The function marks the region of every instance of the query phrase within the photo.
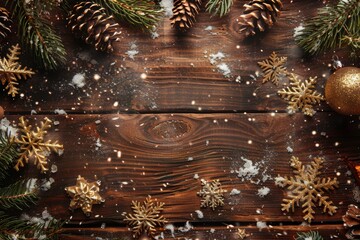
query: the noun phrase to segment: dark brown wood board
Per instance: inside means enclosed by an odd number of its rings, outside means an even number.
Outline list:
[[[314,108],[319,111],[311,118],[299,113],[289,115],[286,111],[287,103],[277,96],[277,91],[288,84],[288,79],[282,79],[278,87],[270,83],[262,84],[261,70],[256,63],[266,58],[274,51],[288,58],[287,69],[306,78],[318,75],[317,91],[323,93],[324,83],[331,72],[329,65],[333,54],[337,54],[344,65],[360,65],[347,57],[346,52],[334,51],[312,58],[305,58],[293,39],[294,29],[307,18],[315,15],[318,8],[327,4],[319,0],[284,1],[283,13],[271,30],[259,37],[248,39],[238,32],[237,19],[243,10],[242,6],[246,1],[236,1],[229,16],[220,19],[202,11],[194,28],[181,35],[171,28],[169,19],[161,20],[157,30],[160,36],[154,40],[146,33],[125,27],[122,39],[116,44],[114,53],[109,55],[98,53],[74,39],[62,20],[55,22],[68,50],[68,63],[64,70],[46,74],[40,70],[30,79],[20,83],[22,96],[13,99],[3,92],[0,96],[0,105],[5,108],[6,118],[15,123],[22,114],[33,123],[41,121],[45,116],[58,123],[48,133],[47,139],[55,139],[64,144],[65,151],[62,156],[51,155],[49,160],[59,168],[56,173],[40,174],[31,163],[20,171],[21,176],[55,180],[50,189],[41,192],[38,204],[26,212],[32,216],[38,215],[46,208],[53,217],[69,220],[60,239],[78,240],[83,239],[132,239],[131,231],[123,221],[125,212],[131,211],[131,200],[142,201],[149,195],[166,204],[163,213],[167,220],[177,227],[173,238],[169,230],[159,229],[158,233],[163,231],[165,239],[236,239],[236,228],[243,228],[252,235],[247,239],[293,239],[299,231],[318,230],[325,239],[345,239],[342,218],[349,204],[356,203],[353,192],[356,185],[344,159],[360,160],[360,121],[358,116],[349,117],[336,114],[323,102]],[[288,192],[274,184],[274,177],[293,175],[289,162],[291,156],[296,156],[307,165],[313,157],[324,157],[325,161],[320,177],[337,177],[340,186],[334,191],[327,193],[339,210],[332,216],[322,213],[320,208],[316,209],[315,221],[309,226],[303,226],[301,209],[297,208],[294,213],[283,213],[280,204]],[[89,180],[101,180],[100,194],[106,199],[104,204],[94,206],[92,216],[86,217],[79,209],[73,212],[68,209],[70,199],[63,188],[75,184],[78,174]],[[200,179],[212,180],[219,179],[225,190],[225,205],[214,210],[200,207],[200,198],[197,194],[201,187]],[[235,171],[245,164],[244,158],[259,166],[260,173],[250,181],[240,179]],[[231,77],[225,77],[210,63],[209,56],[220,51],[226,55],[222,61],[231,69]],[[85,73],[86,83],[82,89],[69,85],[76,73]],[[134,43],[139,52],[132,60],[126,53]],[[177,230],[188,221],[195,227],[187,233]],[[261,187],[269,187],[270,193],[262,198],[256,194]],[[270,227],[260,230],[256,225],[258,221],[265,221]],[[233,188],[242,191],[239,195],[229,196]],[[68,115],[55,115],[55,109],[64,110]],[[6,47],[17,42],[15,38],[0,50],[6,53]],[[31,59],[24,56],[23,64],[31,65]],[[198,218],[195,210],[201,210],[205,218]],[[95,74],[101,77],[97,80],[93,79]],[[102,147],[95,146],[98,139]],[[268,177],[264,182],[262,174]],[[210,25],[213,30],[205,30]],[[33,109],[37,114],[31,115]]]

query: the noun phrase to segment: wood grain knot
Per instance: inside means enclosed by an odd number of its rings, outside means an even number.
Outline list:
[[[190,131],[191,127],[189,124],[184,121],[180,120],[167,120],[156,124],[149,129],[149,133],[153,135],[154,137],[163,139],[164,140],[172,140],[180,138]]]

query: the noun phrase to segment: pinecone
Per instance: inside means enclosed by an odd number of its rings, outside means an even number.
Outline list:
[[[254,35],[258,32],[262,32],[271,27],[276,21],[276,16],[280,15],[280,11],[283,6],[281,0],[252,0],[252,1],[244,5],[245,9],[244,14],[241,15],[239,21],[240,28],[240,32],[245,32],[246,36]]]
[[[112,45],[114,41],[115,42],[120,40],[119,36],[122,32],[118,30],[119,24],[115,22],[113,16],[108,16],[103,8],[98,4],[90,2],[85,1],[79,3],[74,6],[68,18],[68,25],[75,34],[80,35],[84,39],[86,43],[94,45],[96,50],[111,52],[114,50]]]
[[[0,41],[6,38],[9,33],[10,35],[11,31],[10,27],[12,23],[12,22],[10,18],[10,13],[4,8],[0,7]]]
[[[349,228],[349,230],[346,234],[347,239],[359,239],[360,237],[360,209],[355,205],[352,204],[348,206],[348,209],[346,213],[342,218],[344,222],[344,226],[347,228]]]
[[[199,12],[201,4],[201,0],[174,0],[173,15],[170,19],[171,21],[171,25],[176,28],[181,30],[185,30],[192,27],[195,21],[196,16]]]

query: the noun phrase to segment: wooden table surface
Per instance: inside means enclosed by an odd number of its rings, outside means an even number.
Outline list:
[[[219,19],[201,11],[195,26],[186,33],[178,33],[171,28],[168,18],[160,22],[157,32],[161,35],[155,40],[145,33],[125,27],[123,37],[115,46],[115,52],[110,55],[98,53],[74,39],[61,20],[56,22],[68,52],[68,61],[66,69],[53,73],[38,72],[34,77],[20,83],[22,96],[13,99],[3,92],[0,96],[0,104],[5,108],[7,119],[15,121],[22,115],[37,123],[46,116],[60,124],[49,131],[49,138],[60,140],[65,149],[63,156],[50,155],[51,163],[58,167],[57,173],[39,174],[31,164],[19,173],[34,176],[40,179],[52,177],[55,181],[49,190],[41,193],[41,200],[27,212],[31,215],[39,214],[46,208],[54,218],[71,219],[60,239],[132,239],[132,233],[124,223],[124,212],[131,211],[131,200],[142,201],[149,195],[165,203],[164,216],[175,228],[175,239],[237,239],[236,232],[239,226],[252,235],[246,239],[293,239],[298,231],[318,230],[325,239],[345,239],[342,218],[349,204],[356,202],[353,196],[354,177],[348,174],[348,168],[343,159],[357,160],[360,155],[360,122],[358,117],[349,117],[336,114],[324,102],[314,108],[318,111],[312,118],[299,113],[289,115],[286,111],[287,103],[275,94],[289,81],[282,79],[278,87],[270,83],[263,84],[257,62],[267,58],[273,51],[288,58],[287,68],[305,78],[318,75],[318,91],[324,93],[324,84],[330,73],[329,64],[334,53],[338,54],[344,66],[353,64],[345,53],[333,52],[313,58],[304,58],[293,37],[295,27],[308,18],[316,14],[316,9],[325,5],[321,0],[284,1],[282,14],[275,26],[266,34],[249,40],[239,33],[236,20],[243,10],[242,5],[247,1],[236,1],[229,16]],[[322,208],[316,208],[315,220],[309,225],[304,225],[300,207],[293,213],[282,213],[280,205],[287,191],[274,185],[275,176],[292,174],[289,162],[292,155],[299,157],[307,165],[315,155],[326,159],[321,177],[338,177],[339,188],[328,194],[339,210],[332,216],[322,213]],[[78,174],[89,180],[101,180],[101,195],[107,200],[103,205],[94,205],[92,215],[88,218],[79,210],[72,212],[68,210],[70,200],[63,188],[74,185]],[[201,188],[200,179],[212,180],[219,179],[225,190],[225,205],[214,210],[201,208],[205,218],[199,219],[195,211],[200,209],[200,199],[196,194]],[[256,183],[238,178],[235,171],[244,165],[243,157],[259,164],[260,172],[266,172],[270,179]],[[209,56],[220,51],[226,55],[222,60],[231,69],[231,77],[225,77],[209,60]],[[86,85],[80,89],[69,84],[76,73],[86,74]],[[132,60],[126,53],[134,43],[139,53]],[[195,227],[190,231],[182,232],[176,229],[184,225],[188,220]],[[270,188],[270,193],[262,198],[257,195],[258,189],[265,186]],[[256,225],[258,221],[264,221],[270,227],[260,230]],[[165,239],[173,239],[169,230],[158,229],[158,234],[163,230]],[[68,115],[55,114],[56,109],[64,109]],[[232,189],[241,190],[240,195],[229,195]],[[99,138],[101,145],[97,150],[96,142]],[[95,74],[101,77],[97,80],[93,79]],[[204,30],[211,25],[213,30]],[[33,109],[38,114],[30,114]]]

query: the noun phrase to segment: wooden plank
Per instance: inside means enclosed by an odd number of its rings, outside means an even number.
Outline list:
[[[345,239],[345,230],[342,225],[338,224],[339,225],[316,225],[311,227],[297,226],[273,226],[260,230],[254,226],[248,226],[244,225],[238,226],[213,226],[209,227],[201,226],[196,226],[188,232],[184,233],[176,229],[173,237],[168,229],[163,232],[164,238],[158,238],[161,239],[172,239],[183,240],[188,239],[229,240],[238,240],[239,238],[236,234],[238,228],[244,229],[250,236],[244,239],[260,240],[261,239],[277,239],[284,240],[295,239],[295,238],[299,232],[318,231],[324,239]],[[105,239],[111,239],[128,240],[132,239],[131,234],[127,228],[117,228],[111,227],[106,229],[93,228],[73,229],[68,229],[62,234],[61,239],[68,240],[82,240],[93,239],[97,237]],[[144,236],[142,239],[149,239]]]
[[[54,131],[50,131],[49,136],[64,143],[65,151],[62,157],[50,157],[58,167],[58,172],[50,175],[56,180],[49,191],[42,193],[43,198],[34,209],[33,214],[40,212],[46,207],[56,217],[66,219],[71,216],[73,222],[123,221],[122,213],[130,211],[131,200],[142,200],[149,195],[167,204],[163,215],[172,222],[183,222],[188,220],[194,222],[251,222],[255,220],[271,222],[302,222],[301,210],[297,209],[295,213],[285,214],[280,210],[280,203],[287,192],[274,185],[273,178],[279,175],[291,175],[289,160],[292,155],[298,156],[305,163],[310,163],[310,156],[323,156],[326,160],[322,173],[324,177],[335,177],[338,173],[339,189],[329,194],[332,200],[339,208],[338,213],[332,216],[321,214],[318,208],[315,221],[338,222],[346,211],[347,205],[354,202],[352,194],[353,184],[353,177],[347,175],[348,170],[341,158],[358,159],[360,142],[359,119],[350,119],[327,113],[318,113],[312,118],[305,117],[301,114],[290,115],[286,114],[201,114],[177,114],[121,115],[117,114],[91,115],[47,116],[60,123]],[[92,217],[86,218],[80,210],[71,213],[68,209],[69,200],[63,188],[74,184],[79,174],[90,180],[102,180],[101,193],[106,199],[105,204],[94,206]],[[225,205],[215,210],[203,209],[204,219],[198,219],[194,211],[200,208],[200,199],[196,194],[200,189],[200,178],[208,180],[219,179],[227,191],[225,195]],[[252,160],[254,164],[259,164],[260,172],[268,174],[272,179],[257,184],[238,178],[235,171],[244,165],[243,157]],[[271,188],[269,195],[262,198],[257,195],[258,189],[264,186]],[[230,191],[235,188],[241,191],[240,195],[230,196]],[[95,150],[97,138],[102,144],[99,150]],[[43,116],[27,116],[40,120]],[[260,174],[251,180],[263,179]],[[293,148],[293,153],[288,152],[287,147]],[[195,174],[199,174],[199,179],[194,179]],[[9,119],[16,120],[15,115]],[[38,178],[45,178],[37,174]]]
[[[165,19],[159,24],[158,32],[161,36],[154,40],[144,33],[124,28],[123,38],[116,46],[116,52],[112,55],[100,54],[74,40],[71,34],[61,21],[55,21],[69,53],[67,66],[64,70],[46,74],[40,71],[32,79],[21,83],[21,92],[25,95],[14,100],[3,92],[0,96],[0,103],[8,113],[30,113],[31,109],[41,113],[53,113],[55,109],[63,109],[70,113],[106,113],[127,112],[207,112],[258,111],[285,111],[287,104],[276,95],[276,91],[283,86],[276,87],[269,83],[262,85],[260,76],[254,81],[250,75],[256,76],[255,72],[260,70],[256,63],[270,56],[272,51],[276,51],[282,56],[288,56],[288,68],[305,77],[319,75],[319,88],[320,92],[330,71],[327,66],[333,53],[303,61],[301,52],[293,40],[293,30],[306,18],[314,15],[317,8],[323,6],[322,1],[303,0],[305,1],[284,1],[284,10],[276,25],[267,33],[258,38],[247,40],[237,32],[237,19],[243,11],[243,1],[236,1],[229,16],[221,19],[215,17],[211,18],[208,13],[201,12],[194,28],[182,36],[171,28],[169,20]],[[215,65],[211,65],[209,59],[210,54],[216,54],[219,50],[227,56],[222,61],[230,67],[233,77],[227,78],[219,73]],[[81,90],[70,85],[72,78],[77,73],[84,73],[86,77],[86,84]],[[133,61],[126,53],[134,42],[137,46],[138,53]],[[339,54],[344,65],[350,64],[346,54]],[[324,102],[319,109],[329,110]],[[94,74],[99,74],[101,78],[97,80],[93,79]],[[212,26],[214,30],[206,31],[206,26]],[[142,72],[147,75],[146,79],[141,78]],[[235,81],[239,75],[242,83]],[[287,79],[283,79],[280,84],[287,83]],[[25,58],[24,63],[30,64]]]

